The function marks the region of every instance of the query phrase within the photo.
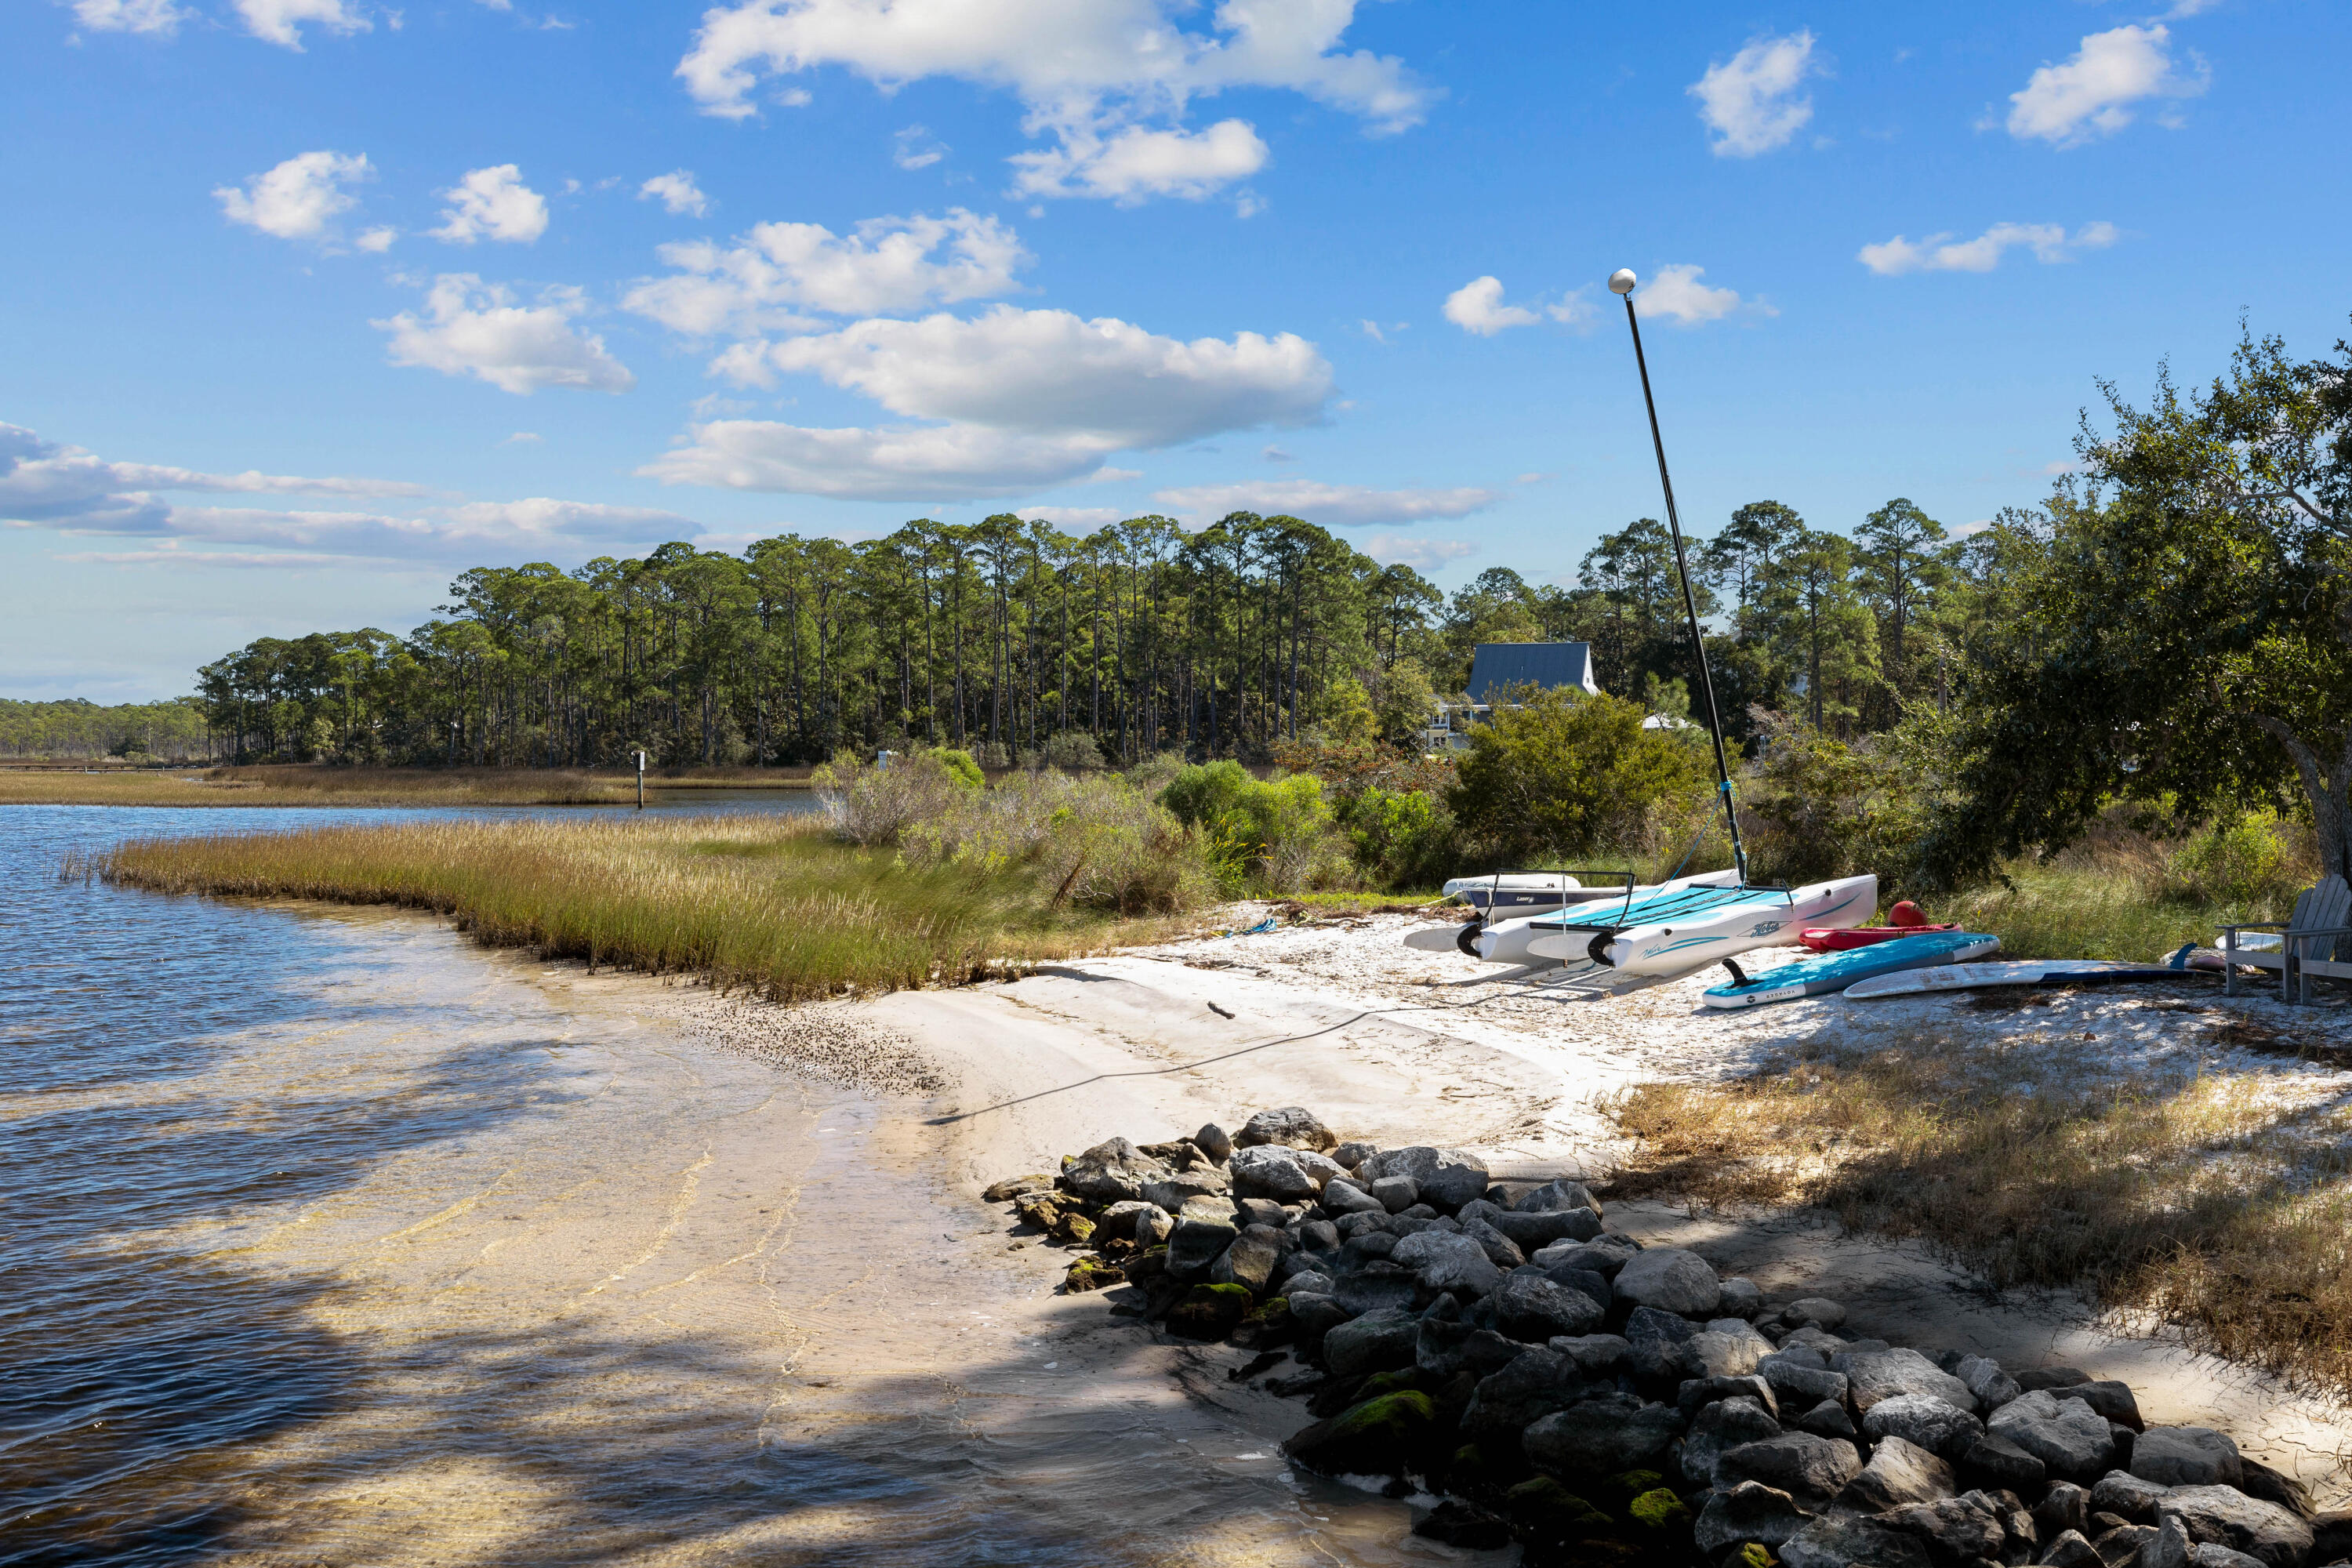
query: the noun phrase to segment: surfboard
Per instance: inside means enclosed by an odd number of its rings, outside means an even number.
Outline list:
[[[1858,982],[1844,990],[1845,996],[1856,1000],[1909,995],[1985,987],[2074,984],[2179,978],[2182,972],[2161,965],[2117,961],[2072,960],[2068,961],[2021,961],[1951,964],[1885,974]]]
[[[1720,1008],[1739,1008],[1843,991],[1860,981],[1937,965],[1959,963],[1998,951],[1999,938],[1986,933],[1947,931],[1915,935],[1783,963],[1748,977],[1730,961],[1725,961],[1736,976],[1734,983],[1708,989],[1702,997],[1706,1005]]]
[[[1498,928],[1528,931],[1521,950],[1527,956],[1573,961],[1582,957],[1627,973],[1679,974],[1758,947],[1796,944],[1801,929],[1867,917],[1876,909],[1876,877],[1864,875],[1795,889],[1669,883],[1649,899],[1614,905],[1604,901]],[[1482,940],[1481,952],[1495,961],[1498,947]]]

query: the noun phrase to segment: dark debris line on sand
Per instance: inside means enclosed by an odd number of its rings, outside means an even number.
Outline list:
[[[1113,1310],[1181,1338],[1225,1342],[1259,1353],[1235,1374],[1306,1402],[1312,1421],[1284,1445],[1302,1468],[1440,1496],[1415,1532],[1465,1548],[1521,1544],[1528,1564],[1787,1564],[1790,1568],[1958,1568],[2036,1563],[2072,1568],[2312,1567],[2352,1559],[2352,1513],[2319,1514],[2294,1479],[2242,1457],[2228,1436],[2203,1427],[2146,1427],[2130,1387],[2063,1367],[2008,1370],[1985,1358],[1839,1336],[1845,1310],[1820,1297],[1771,1305],[1751,1281],[1722,1278],[1693,1251],[1643,1246],[1608,1226],[1601,1200],[1576,1181],[1494,1181],[1478,1157],[1455,1149],[1344,1142],[1304,1109],[1260,1111],[1232,1137],[1213,1124],[1185,1140],[1140,1147],[1118,1138],[1065,1160],[1060,1173],[1012,1177],[983,1194],[1083,1255],[1068,1268],[1067,1289],[1112,1289]]]

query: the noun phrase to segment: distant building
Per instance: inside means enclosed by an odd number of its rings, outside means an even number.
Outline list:
[[[1468,728],[1490,711],[1496,691],[1528,685],[1546,689],[1572,689],[1599,696],[1601,689],[1594,679],[1591,646],[1585,642],[1476,644],[1468,687],[1469,704],[1441,702],[1434,721],[1424,732],[1424,744],[1429,751],[1466,750]]]

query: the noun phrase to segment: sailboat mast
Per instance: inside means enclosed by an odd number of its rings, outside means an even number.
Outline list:
[[[1718,777],[1718,791],[1741,883],[1748,881],[1748,864],[1738,829],[1721,721],[1704,646],[1677,512],[1632,294],[1637,279],[1630,269],[1620,269],[1610,278],[1608,286],[1623,299],[1635,352],[1656,457],[1694,657],[1699,673]]]

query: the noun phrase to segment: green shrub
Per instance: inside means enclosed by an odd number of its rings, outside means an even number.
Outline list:
[[[1460,860],[1457,826],[1451,810],[1425,791],[1391,791],[1370,784],[1338,801],[1334,818],[1349,837],[1357,867],[1375,884],[1388,888],[1427,887],[1454,873]]]
[[[1271,782],[1255,781],[1237,763],[1220,761],[1184,768],[1166,785],[1160,801],[1200,842],[1223,889],[1230,894],[1299,891],[1335,879],[1345,866],[1345,840],[1337,831],[1318,778],[1303,773]]]
[[[1490,720],[1472,730],[1449,803],[1463,829],[1491,858],[1517,864],[1591,854],[1598,847],[1634,837],[1656,803],[1689,794],[1703,780],[1696,754],[1669,732],[1643,730],[1643,708],[1614,697],[1559,690],[1527,690],[1508,703],[1498,702]]]
[[[895,759],[889,767],[877,767],[845,752],[814,770],[811,784],[839,836],[851,842],[866,846],[891,846],[913,825],[940,817],[966,795],[978,793],[977,786],[962,769],[936,752],[919,752]],[[960,759],[965,768],[972,760],[963,752],[948,752],[946,758]]]
[[[2185,840],[2169,857],[2161,882],[2162,894],[2176,900],[2247,905],[2264,900],[2293,899],[2299,869],[2275,812],[2263,810],[2220,817]]]
[[[929,748],[917,754],[934,760],[972,790],[984,788],[984,775],[976,759],[967,751],[940,746]]]
[[[1760,757],[1750,776],[1748,807],[1753,842],[1749,846],[1754,872],[1800,884],[1869,871],[1878,874],[1885,891],[1906,883],[1925,826],[1926,802],[1910,769],[1895,752],[1869,739],[1850,744],[1825,736],[1805,723],[1758,710]]]

